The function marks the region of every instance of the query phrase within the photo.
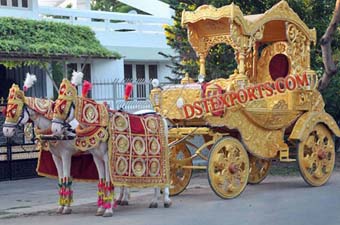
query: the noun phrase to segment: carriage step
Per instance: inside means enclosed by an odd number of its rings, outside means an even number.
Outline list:
[[[280,158],[280,162],[295,162],[296,160],[297,159],[288,158],[284,159]]]
[[[280,162],[294,162],[297,160],[295,159],[289,158],[289,149],[281,149],[280,152]]]

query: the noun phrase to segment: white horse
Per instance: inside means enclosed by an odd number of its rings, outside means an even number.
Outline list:
[[[29,120],[33,121],[35,128],[42,133],[49,133],[51,130],[51,120],[47,118],[47,114],[52,111],[52,102],[48,100],[28,97],[24,97],[24,92],[20,90],[14,83],[9,91],[8,103],[6,111],[6,119],[3,128],[3,132],[6,137],[12,137],[15,135],[17,127],[24,126]],[[72,191],[71,186],[72,182],[70,178],[71,159],[72,155],[76,153],[73,140],[68,140],[64,141],[58,141],[54,145],[51,144],[49,150],[52,154],[53,160],[57,169],[59,181],[59,204],[57,212],[60,213],[67,214],[71,213]]]
[[[52,130],[53,134],[58,136],[62,136],[67,129],[69,122],[75,118],[75,113],[81,113],[79,112],[75,112],[73,108],[77,97],[75,91],[66,91],[66,93],[73,93],[73,100],[70,95],[66,97],[61,96],[61,100],[64,106],[60,107],[59,108],[67,109],[55,116],[52,123]],[[98,171],[100,179],[105,180],[105,185],[109,185],[111,183],[110,178],[109,162],[108,149],[108,137],[105,138],[106,141],[101,141],[96,144],[95,148],[87,148],[88,151],[90,151],[94,158]],[[112,199],[108,198],[109,202],[105,201],[103,205],[98,204],[99,207],[96,214],[100,214],[104,211],[104,216],[111,216],[113,212],[111,207]],[[155,188],[154,196],[149,206],[151,208],[157,208],[158,206],[157,200],[159,199],[160,190],[159,188]],[[164,206],[167,208],[171,206],[171,201],[169,197],[169,189],[167,186],[164,190]],[[64,87],[60,86],[63,90],[67,90],[72,88],[68,80],[63,79]],[[128,189],[125,189],[123,197],[123,201],[119,200],[117,202],[122,202],[123,206],[125,202],[127,203],[126,199],[128,195]],[[79,121],[80,130],[84,130],[91,129],[91,125],[90,127]],[[113,195],[109,192],[104,192],[104,196]],[[162,121],[165,122],[165,126],[163,126],[167,128],[166,123],[165,119]],[[167,129],[166,129],[165,133],[167,138]],[[122,190],[121,192],[120,199],[122,196]],[[55,110],[58,110],[57,106]],[[76,134],[79,135],[79,132]],[[60,115],[63,114],[63,116]]]
[[[92,155],[97,168],[99,178],[98,189],[98,207],[96,215],[101,215],[105,217],[111,217],[113,214],[113,197],[114,191],[111,184],[109,173],[109,168],[108,145],[106,140],[104,141],[98,141],[94,147],[80,149],[83,151],[89,151]],[[74,121],[74,106],[75,100],[77,96],[77,91],[75,87],[71,82],[64,78],[60,86],[58,99],[57,99],[54,111],[52,123],[52,133],[56,136],[65,136],[68,129],[71,121]],[[86,127],[82,127],[78,127],[76,131],[78,139],[79,135],[79,128],[82,128],[82,130],[86,130]],[[128,201],[124,199],[123,201],[126,205]],[[86,133],[81,137],[86,137]]]

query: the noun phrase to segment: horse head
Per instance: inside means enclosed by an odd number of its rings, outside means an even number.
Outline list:
[[[62,83],[60,84],[59,93],[57,100],[56,99],[53,115],[52,125],[51,129],[53,134],[59,136],[63,135],[70,127],[69,123],[74,119],[74,115],[75,103],[77,96],[77,90],[75,86],[67,79],[63,79]]]
[[[6,111],[6,117],[5,122],[3,125],[3,132],[6,137],[11,137],[15,134],[16,128],[17,128],[23,125],[28,122],[29,118],[29,112],[25,104],[25,97],[24,92],[20,89],[18,85],[14,84],[13,84],[9,91],[8,100]]]

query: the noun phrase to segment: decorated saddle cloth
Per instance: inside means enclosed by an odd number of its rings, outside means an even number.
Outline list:
[[[99,145],[100,142],[106,142],[108,138],[108,133],[107,129],[109,122],[109,115],[107,107],[103,104],[98,103],[91,99],[86,98],[82,97],[77,97],[76,102],[75,112],[75,116],[80,125],[76,129],[76,137],[75,144],[78,149],[82,151],[86,151],[90,149],[95,148]]]
[[[47,99],[36,98],[32,97],[25,97],[25,102],[28,106],[30,108],[36,112],[40,114],[46,118],[50,120],[52,120],[53,116],[54,101]]]
[[[36,112],[49,120],[53,120],[53,114],[54,104],[53,100],[30,97],[25,97],[25,102],[29,108],[30,108]],[[37,149],[41,151],[42,150],[49,151],[51,146],[55,146],[59,143],[55,141],[44,141],[39,138],[42,135],[51,135],[52,133],[51,128],[49,128],[45,130],[41,130],[37,128],[35,128],[35,132],[37,136]]]
[[[125,112],[112,111],[112,115],[110,125],[110,134],[109,147],[110,165],[111,177],[113,184],[117,186],[140,187],[163,187],[169,184],[169,162],[167,141],[164,132],[165,127],[160,116],[155,114],[141,115],[141,116],[129,114]]]

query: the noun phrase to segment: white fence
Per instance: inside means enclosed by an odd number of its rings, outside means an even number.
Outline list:
[[[132,92],[130,97],[128,101],[124,101],[125,86],[128,81],[122,80],[113,80],[111,81],[106,81],[94,82],[92,83],[93,87],[90,93],[93,99],[99,102],[105,102],[113,109],[119,109],[121,108],[128,112],[132,112],[144,109],[153,109],[152,105],[149,99],[149,93],[152,88],[151,83],[144,80],[138,80],[134,82],[131,82],[133,86]]]
[[[34,6],[30,9],[0,8],[0,17],[16,17],[30,19],[55,21],[56,22],[62,22],[71,24],[88,26],[95,32],[97,37],[103,45],[112,46],[148,47],[169,48],[166,43],[163,26],[165,24],[171,24],[172,20],[169,18],[165,18],[148,15],[96,11],[62,8]]]

